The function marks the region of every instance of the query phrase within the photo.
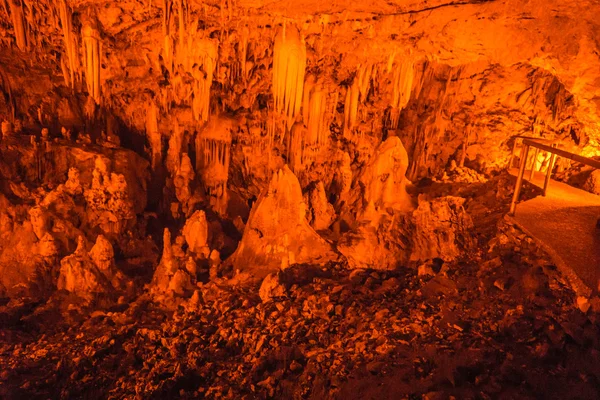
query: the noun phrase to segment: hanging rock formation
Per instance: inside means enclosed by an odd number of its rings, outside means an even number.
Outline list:
[[[270,273],[297,263],[322,263],[332,258],[331,246],[315,232],[306,219],[306,206],[303,200],[302,193],[298,180],[291,170],[287,166],[274,173],[268,187],[261,194],[253,206],[241,241],[237,250],[230,260],[234,268],[251,274],[257,277],[263,277]]]
[[[232,131],[234,128],[234,121],[228,118],[213,118],[207,125],[198,135],[196,139],[196,169],[200,173],[202,182],[210,198],[210,203],[213,210],[222,215],[226,213],[228,201],[227,183],[229,175],[229,169],[231,157],[231,151]]]
[[[304,40],[296,27],[290,24],[284,24],[284,26],[278,30],[274,40],[273,59],[273,94],[275,105],[275,110],[281,115],[285,117],[287,127],[291,127],[296,117],[300,112],[302,105],[304,81],[306,64],[306,48]]]

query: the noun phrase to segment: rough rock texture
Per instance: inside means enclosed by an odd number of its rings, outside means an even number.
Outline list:
[[[343,235],[337,244],[337,250],[345,256],[351,268],[356,269],[372,268],[378,270],[388,270],[406,266],[411,262],[417,262],[435,258],[451,261],[473,249],[474,243],[471,232],[473,222],[463,206],[465,199],[456,197],[447,196],[428,200],[419,196],[419,206],[411,213],[396,212],[392,215],[383,214],[376,224],[365,222],[361,223],[358,228]]]
[[[284,286],[280,281],[279,274],[275,273],[276,274],[271,273],[264,278],[260,286],[259,291],[259,296],[263,302],[267,302],[271,300],[283,297],[286,295],[286,290]]]
[[[186,294],[193,288],[193,284],[195,280],[195,276],[191,276],[189,269],[186,265],[182,265],[177,253],[181,252],[181,248],[171,243],[171,232],[165,227],[163,238],[163,252],[160,262],[155,271],[150,286],[151,291],[158,295],[157,299],[160,299],[162,295],[177,295],[182,296]]]
[[[418,208],[412,213],[415,229],[411,236],[412,248],[410,259],[414,261],[436,258],[441,258],[447,261],[451,261],[473,248],[474,240],[472,233],[473,224],[472,220],[463,207],[465,199],[457,197],[448,196],[429,200],[420,197]]]
[[[590,192],[595,194],[600,195],[600,170],[595,170],[590,173],[590,174],[583,186],[584,189]]]
[[[114,289],[110,281],[110,277],[105,274],[95,262],[91,255],[86,249],[85,239],[80,237],[77,248],[73,254],[62,259],[60,265],[60,272],[57,283],[57,289],[71,292],[87,300],[92,300],[97,296],[103,294],[109,294]],[[104,265],[104,260],[100,260],[102,268]],[[95,255],[98,260],[98,249]]]
[[[327,229],[331,225],[335,218],[336,214],[333,206],[328,201],[327,196],[323,184],[320,180],[311,188],[305,197],[305,202],[308,206],[308,219],[311,226],[317,231]]]
[[[260,196],[252,208],[243,236],[237,250],[230,260],[234,267],[243,271],[248,271],[259,277],[296,263],[322,263],[331,258],[331,246],[315,232],[306,219],[306,208],[298,180],[291,170],[287,166],[274,173],[268,187]]]
[[[376,211],[390,208],[400,211],[408,211],[413,208],[412,200],[406,191],[407,180],[406,175],[409,164],[409,160],[408,155],[401,141],[398,137],[390,137],[378,146],[369,162],[358,179],[360,186],[363,190],[363,203],[366,208],[375,208]]]
[[[197,209],[191,217],[187,219],[182,232],[188,246],[190,250],[198,255],[203,255],[206,259],[210,252],[208,245],[208,225],[205,212]]]

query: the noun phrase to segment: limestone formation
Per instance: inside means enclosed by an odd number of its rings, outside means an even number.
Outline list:
[[[236,252],[232,257],[231,264],[243,271],[248,271],[259,277],[263,277],[270,273],[296,263],[322,263],[331,258],[331,246],[315,232],[306,219],[306,208],[298,180],[291,170],[287,166],[274,173],[268,187],[261,194],[252,208],[242,239]]]
[[[195,174],[189,157],[187,153],[183,153],[173,182],[174,182],[176,197],[182,206],[182,210],[186,215],[190,207],[190,201],[192,197],[192,190],[190,186],[195,177]]]
[[[189,250],[198,255],[203,255],[206,259],[210,252],[207,242],[208,240],[208,227],[205,212],[201,210],[197,210],[186,222],[182,232],[188,246]]]
[[[470,232],[473,227],[472,219],[466,212],[464,208],[465,199],[457,197],[449,196],[428,200],[420,196],[417,209],[413,213],[415,229],[411,239],[412,243],[411,260],[422,260],[440,258],[446,261],[454,260],[461,254],[473,248],[474,240]]]
[[[584,189],[590,192],[595,194],[600,195],[600,170],[593,170],[587,179],[584,184]]]
[[[410,197],[406,191],[407,180],[406,173],[409,163],[408,156],[401,141],[398,137],[390,137],[378,147],[372,159],[359,179],[366,187],[364,199],[366,204],[373,203],[377,209],[382,209],[388,207],[398,210],[404,211],[412,209],[412,202]]]
[[[87,300],[91,300],[96,296],[106,293],[110,293],[113,288],[109,280],[94,262],[86,248],[85,239],[80,236],[78,240],[77,247],[74,253],[61,260],[60,267],[60,273],[57,283],[58,290],[65,290],[73,293]]]
[[[309,207],[309,223],[316,231],[327,229],[332,223],[336,215],[333,206],[328,201],[323,183],[320,181],[315,184],[308,194],[308,199],[307,203]]]
[[[170,295],[174,294],[182,296],[192,289],[192,277],[190,273],[187,269],[187,263],[182,266],[180,261],[174,253],[171,241],[171,234],[169,230],[165,228],[163,239],[163,252],[160,262],[155,271],[150,287],[152,291],[158,295]]]

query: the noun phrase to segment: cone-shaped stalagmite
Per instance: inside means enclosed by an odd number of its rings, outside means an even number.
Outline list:
[[[306,206],[304,202],[300,185],[297,178],[286,165],[284,168],[274,173],[269,185],[261,194],[252,208],[242,239],[236,252],[231,259],[234,267],[258,277],[263,277],[270,273],[295,263],[320,263],[331,259],[330,245],[315,232],[306,219]]]

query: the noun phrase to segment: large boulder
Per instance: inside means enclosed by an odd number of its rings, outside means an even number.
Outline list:
[[[252,208],[243,236],[238,248],[230,260],[235,269],[248,272],[257,277],[263,277],[270,273],[295,263],[324,263],[334,257],[330,244],[318,235],[306,219],[306,207],[299,182],[294,173],[285,165],[281,170],[275,172],[268,186],[261,194]]]
[[[447,261],[454,260],[474,246],[475,241],[471,234],[473,223],[463,206],[465,199],[457,197],[448,196],[429,200],[420,196],[417,209],[410,213],[396,212],[392,215],[382,214],[376,224],[363,222],[355,229],[342,236],[337,245],[337,249],[346,259],[351,269],[368,268],[383,270],[390,270],[416,262],[437,258]]]
[[[447,196],[430,200],[420,197],[418,203],[418,207],[412,214],[414,221],[414,231],[411,236],[412,248],[410,259],[415,261],[438,258],[448,261],[456,259],[461,254],[474,246],[474,238],[471,233],[473,226],[472,220],[464,208],[465,198]]]
[[[595,194],[600,195],[600,170],[593,170],[587,179],[584,184],[584,189],[589,192]]]

